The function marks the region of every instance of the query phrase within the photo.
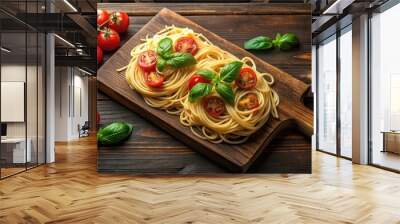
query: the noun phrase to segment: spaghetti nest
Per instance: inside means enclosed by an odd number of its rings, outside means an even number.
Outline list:
[[[125,68],[126,79],[131,88],[141,94],[148,105],[179,116],[180,122],[191,129],[194,134],[200,138],[216,143],[226,142],[232,144],[238,144],[246,141],[250,135],[259,129],[268,121],[271,116],[278,118],[277,107],[279,103],[279,96],[271,87],[274,82],[273,76],[267,73],[258,72],[254,61],[248,57],[240,59],[212,44],[206,37],[187,28],[180,28],[173,26],[168,26],[152,37],[146,37],[143,43],[132,49],[130,62]],[[159,60],[163,60],[159,52],[160,43],[164,38],[169,38],[175,46],[182,37],[194,39],[196,51],[191,51],[196,62],[187,66],[171,66],[167,60],[166,66],[159,66]],[[232,63],[240,64],[242,70],[247,69],[252,70],[256,78],[256,83],[250,88],[241,88],[240,83],[222,77],[223,70]],[[204,96],[198,97],[194,100],[192,92],[199,89],[199,85],[191,89],[188,84],[195,75],[204,70],[213,75],[212,80],[205,80],[203,85],[207,91],[199,91]],[[139,62],[142,52],[150,50],[157,53],[157,70],[149,72],[142,68]],[[161,87],[149,86],[148,77],[152,74],[163,76],[163,82]],[[210,110],[215,109],[215,104],[204,105],[210,102],[210,98],[222,100],[224,108],[219,110],[220,114],[210,114]],[[230,90],[225,94],[218,85]]]

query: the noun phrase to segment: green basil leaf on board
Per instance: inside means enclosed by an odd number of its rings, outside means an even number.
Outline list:
[[[172,50],[173,42],[171,38],[166,37],[159,41],[157,48],[157,52],[161,57],[165,57],[167,55],[172,53]]]
[[[194,102],[195,101],[201,97],[203,97],[208,95],[211,93],[212,89],[213,86],[207,83],[198,83],[193,87],[189,93],[189,100],[190,102]]]
[[[224,81],[225,82],[230,83],[234,81],[239,73],[243,63],[239,61],[235,61],[228,64],[221,68],[220,73],[220,80]]]
[[[269,37],[263,36],[259,36],[249,40],[244,43],[244,48],[247,50],[265,50],[272,49],[274,45],[273,44],[273,40]]]
[[[194,58],[192,54],[188,53],[173,53],[167,61],[167,65],[171,65],[173,67],[178,68],[185,67],[193,65],[197,63],[195,58]]]
[[[207,70],[199,70],[195,73],[203,77],[208,80],[213,80],[216,76],[216,75],[213,71]]]
[[[161,72],[163,71],[166,65],[166,61],[161,57],[158,57],[157,60],[157,70]]]
[[[233,91],[230,85],[226,84],[227,83],[218,82],[216,85],[216,90],[219,95],[228,103],[232,105],[234,104],[234,102],[235,96]]]
[[[295,34],[291,33],[287,33],[281,36],[280,34],[276,36],[276,38],[274,41],[274,45],[283,51],[287,51],[292,49],[298,46],[299,45],[299,41],[297,36]]]
[[[132,133],[133,129],[133,127],[131,124],[123,122],[114,122],[99,130],[97,134],[97,141],[102,145],[106,146],[110,146],[117,145],[128,138]]]

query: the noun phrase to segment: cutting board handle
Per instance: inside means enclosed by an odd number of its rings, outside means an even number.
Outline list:
[[[297,106],[293,107],[294,109],[294,111],[297,115],[295,121],[296,124],[300,131],[304,134],[308,136],[312,136],[314,132],[313,129],[313,111],[308,108],[302,104],[298,104]]]

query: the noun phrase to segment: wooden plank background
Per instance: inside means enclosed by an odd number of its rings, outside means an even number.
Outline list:
[[[310,56],[311,46],[311,17],[309,6],[304,4],[286,4],[244,3],[220,4],[216,3],[197,4],[137,3],[123,4],[111,3],[98,4],[98,8],[105,9],[111,11],[123,9],[129,13],[131,23],[129,31],[121,37],[123,43],[133,35],[156,14],[158,10],[166,6],[183,14],[188,18],[202,26],[236,44],[242,46],[244,41],[254,36],[261,35],[273,36],[278,32],[294,32],[300,37],[301,47],[295,51],[283,52],[276,50],[269,52],[252,52],[256,55],[308,84],[311,84],[311,60]],[[118,150],[109,150],[100,147],[98,157],[98,170],[104,172],[157,173],[203,173],[228,172],[195,152],[137,115],[109,99],[106,95],[98,93],[97,109],[101,116],[101,125],[116,120],[123,120],[133,123],[135,127],[134,135]],[[278,137],[270,146],[270,152],[263,155],[249,171],[257,173],[306,173],[311,172],[311,152],[310,139],[295,131],[289,131]],[[307,105],[312,105],[312,98],[310,94],[305,99]],[[105,61],[111,55],[105,55]]]

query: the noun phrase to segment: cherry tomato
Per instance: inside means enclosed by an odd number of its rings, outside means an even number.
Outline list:
[[[190,37],[180,37],[176,42],[174,49],[178,52],[183,52],[190,53],[193,55],[195,55],[196,54],[198,50],[198,46],[194,39]]]
[[[257,95],[254,93],[248,93],[239,100],[238,105],[239,109],[242,110],[251,110],[258,107],[259,105],[259,103]]]
[[[100,64],[102,63],[103,54],[102,50],[98,45],[97,48],[97,63]]]
[[[140,68],[145,72],[152,72],[156,71],[156,69],[157,57],[155,52],[151,50],[147,50],[139,54],[138,59],[137,61]]]
[[[112,29],[106,28],[98,33],[97,39],[99,47],[103,50],[106,51],[112,51],[118,48],[120,44],[120,38],[118,33]]]
[[[211,82],[203,77],[203,76],[195,74],[189,79],[189,85],[188,83],[189,89],[190,91],[196,84],[201,83],[208,83]]]
[[[257,82],[257,78],[256,74],[251,68],[247,67],[240,69],[240,74],[235,83],[236,83],[237,86],[242,89],[250,89],[256,86]]]
[[[110,15],[109,15],[108,11],[104,10],[97,10],[97,26],[100,26],[105,24],[108,20]]]
[[[162,86],[164,81],[164,76],[159,74],[155,72],[151,72],[149,73],[145,73],[146,86],[147,84],[149,87],[158,88]]]
[[[211,116],[217,118],[222,115],[225,111],[226,110],[224,102],[222,99],[216,96],[208,96],[210,97],[206,97],[203,101],[203,106],[207,113]]]
[[[115,12],[110,15],[110,19],[111,18],[108,25],[109,28],[113,29],[119,33],[124,33],[128,29],[129,23],[129,18],[128,14],[122,11],[118,12]]]

